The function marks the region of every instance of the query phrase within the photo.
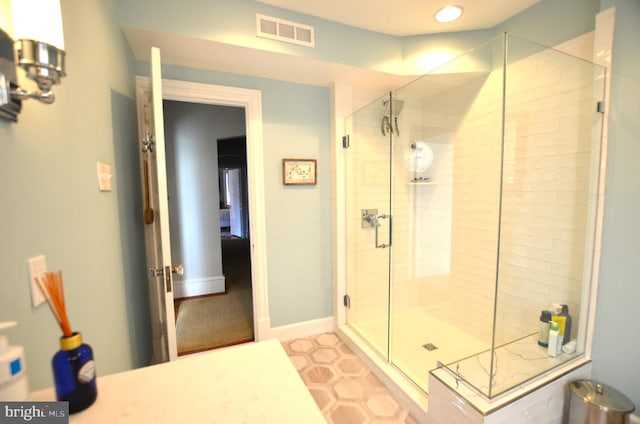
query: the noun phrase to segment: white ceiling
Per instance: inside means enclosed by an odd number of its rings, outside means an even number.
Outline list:
[[[259,2],[349,25],[382,33],[399,36],[464,31],[491,28],[538,2],[539,0],[393,0],[386,1],[370,0],[259,0]],[[457,21],[445,24],[436,22],[433,17],[440,8],[452,4],[462,6],[464,10],[462,17]]]

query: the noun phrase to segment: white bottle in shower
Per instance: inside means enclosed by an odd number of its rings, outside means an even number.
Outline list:
[[[557,357],[559,355],[562,344],[558,323],[551,321],[550,324],[549,336],[548,345],[548,352],[549,356],[553,357]]]

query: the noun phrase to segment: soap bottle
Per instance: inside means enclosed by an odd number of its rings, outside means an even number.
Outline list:
[[[550,328],[548,340],[548,352],[549,356],[553,357],[557,357],[560,351],[561,347],[561,341],[558,323],[554,321],[550,321]]]
[[[6,336],[0,335],[0,402],[11,401],[24,401],[28,400],[29,392],[24,352],[23,346],[10,346]],[[17,322],[2,322],[0,325],[0,331],[17,325]]]
[[[566,316],[562,314],[562,304],[554,303],[552,306],[552,314],[551,321],[558,323],[558,327],[560,338],[560,344],[563,344],[565,334],[567,318]]]
[[[541,312],[540,320],[539,335],[538,344],[544,347],[548,347],[549,332],[550,330],[551,312],[549,311],[545,310]]]
[[[57,400],[69,402],[69,414],[81,411],[93,404],[97,397],[97,391],[95,365],[93,358],[93,352],[90,346],[83,343],[81,334],[77,332],[68,337],[62,336],[60,340],[60,350],[54,355],[52,363]]]
[[[561,311],[560,315],[565,317],[565,323],[564,334],[562,344],[564,345],[568,343],[571,339],[571,332],[572,318],[569,314],[569,310],[568,305],[562,303],[561,307]]]

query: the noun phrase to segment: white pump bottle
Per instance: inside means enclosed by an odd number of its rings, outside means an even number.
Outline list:
[[[9,346],[8,340],[6,336],[0,335],[0,401],[28,401],[29,391],[23,346]],[[17,325],[17,322],[2,322],[0,325],[0,331]]]

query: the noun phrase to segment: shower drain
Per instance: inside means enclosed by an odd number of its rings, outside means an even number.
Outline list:
[[[431,343],[427,343],[427,344],[422,345],[422,347],[429,351],[433,351],[437,349],[438,349],[438,347]]]

